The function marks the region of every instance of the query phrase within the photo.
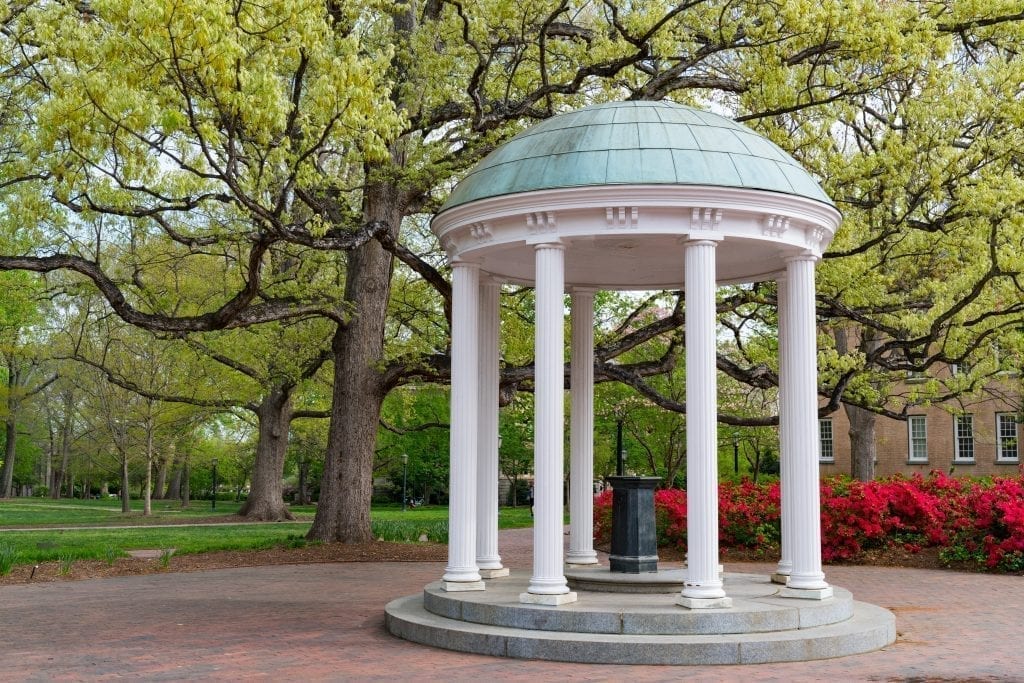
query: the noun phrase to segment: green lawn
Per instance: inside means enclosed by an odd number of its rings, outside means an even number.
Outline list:
[[[96,529],[65,531],[6,532],[0,546],[10,546],[18,556],[17,563],[33,563],[57,560],[69,556],[75,559],[106,559],[108,555],[122,556],[126,550],[175,548],[179,554],[226,550],[263,549],[277,545],[304,544],[303,538],[308,529],[308,523],[298,524],[263,524],[220,526],[201,525],[169,528]]]
[[[447,522],[448,516],[448,506],[425,506],[407,509],[404,513],[399,504],[373,506],[371,513],[373,520],[414,521],[418,523],[431,522]],[[499,508],[499,529],[531,527],[533,522],[530,513],[530,508],[525,506],[516,508],[508,507]]]
[[[131,515],[121,514],[118,500],[87,500],[13,499],[0,502],[0,529],[9,528],[0,537],[0,565],[4,554],[16,556],[14,563],[24,564],[67,559],[111,559],[122,555],[126,550],[175,548],[178,554],[226,550],[259,549],[282,545],[303,546],[315,506],[292,506],[291,511],[302,521],[298,523],[234,524],[230,525],[193,524],[186,527],[160,528],[147,526],[151,524],[187,524],[197,518],[214,517],[207,501],[197,501],[187,510],[181,510],[177,502],[154,501],[152,517],[141,516],[141,502],[134,502]],[[415,542],[423,538],[436,542],[447,542],[447,510],[446,506],[426,506],[402,511],[399,505],[374,506],[371,517],[374,536],[385,540]],[[499,528],[519,528],[533,526],[528,507],[499,509]],[[17,532],[10,527],[94,526],[90,529],[72,530],[44,529]],[[227,517],[237,511],[238,504],[218,501],[216,514]],[[127,529],[105,528],[115,525],[131,525]]]
[[[112,524],[116,525],[158,523],[162,524],[188,522],[192,519],[236,514],[242,504],[231,501],[217,501],[217,510],[211,510],[211,501],[193,501],[189,508],[182,509],[179,501],[152,500],[152,516],[146,517],[142,516],[143,502],[139,500],[131,500],[132,513],[126,515],[121,513],[121,502],[117,499],[90,500],[66,499],[18,498],[0,501],[0,527],[11,526],[69,526],[103,524]]]

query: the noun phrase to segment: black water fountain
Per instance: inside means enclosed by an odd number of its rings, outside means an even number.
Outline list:
[[[613,488],[611,545],[609,559],[610,571],[635,574],[658,571],[657,541],[654,502],[654,490],[661,481],[661,477],[625,476],[624,467],[625,454],[622,441],[622,421],[617,424],[616,450],[617,458],[616,476],[607,478]]]

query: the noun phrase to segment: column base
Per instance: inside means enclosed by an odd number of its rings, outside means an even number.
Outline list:
[[[584,562],[577,560],[567,560],[565,564],[567,568],[573,569],[588,568],[592,568],[600,566],[600,564],[596,558],[591,562]]]
[[[509,576],[510,570],[504,566],[499,568],[487,569],[480,569],[479,572],[483,579],[491,579]]]
[[[576,602],[578,597],[576,592],[572,592],[557,594],[537,594],[526,592],[520,594],[519,599],[519,603],[555,606]]]
[[[691,609],[705,609],[728,608],[732,607],[732,599],[728,597],[712,598],[693,598],[680,596],[677,600],[675,604]]]
[[[571,566],[585,566],[598,564],[599,562],[596,552],[582,553],[575,555],[570,552],[566,554],[565,563]]]
[[[831,586],[818,589],[801,589],[785,587],[781,588],[778,594],[781,597],[817,600],[822,600],[832,598],[834,594],[833,588]]]
[[[441,588],[448,592],[477,591],[481,591],[485,590],[485,584],[483,580],[458,582],[452,581],[447,581],[441,580]]]
[[[784,585],[788,583],[789,578],[789,574],[783,574],[778,572],[774,572],[770,578],[772,583]]]
[[[720,582],[724,577],[724,564],[717,564],[717,575]],[[684,561],[683,565],[683,569],[688,569],[688,562]]]

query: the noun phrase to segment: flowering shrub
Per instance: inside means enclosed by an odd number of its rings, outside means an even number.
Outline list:
[[[658,547],[673,545],[681,549],[685,549],[687,534],[687,497],[685,491],[677,489],[663,489],[655,492],[656,528]]]
[[[896,477],[864,483],[844,478],[831,478],[821,481],[822,559],[827,562],[855,559],[867,550],[898,546],[914,553],[925,547],[938,547],[943,562],[966,561],[986,569],[1002,571],[1024,571],[1024,476],[984,479],[956,479],[935,471],[928,476]],[[745,479],[742,483],[721,482],[718,489],[719,535],[721,547],[765,550],[776,549],[780,540],[780,491],[778,482],[755,484]],[[655,505],[658,545],[686,548],[686,491],[669,489],[655,492]],[[599,543],[610,543],[612,492],[607,490],[595,498],[595,540]]]
[[[887,510],[886,498],[872,486],[852,481],[827,480],[822,482],[820,491],[821,513],[822,559],[826,562],[854,558],[866,547],[885,537],[886,533],[885,517]]]
[[[601,544],[606,544],[610,543],[612,531],[612,499],[613,493],[611,489],[605,489],[604,491],[596,495],[594,499],[593,509],[594,521],[594,538],[596,543]]]
[[[719,486],[719,525],[720,543],[726,547],[756,549],[775,546],[779,543],[781,526],[780,489],[777,482],[765,485],[754,484],[749,480],[745,480],[738,484],[727,482]]]

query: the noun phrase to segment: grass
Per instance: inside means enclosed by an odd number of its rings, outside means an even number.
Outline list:
[[[54,500],[50,499],[9,499],[0,503],[0,526],[58,526],[103,524],[118,525],[146,523],[186,523],[193,519],[220,516],[227,517],[237,513],[242,504],[228,501],[218,501],[216,511],[211,510],[210,501],[193,501],[189,508],[181,509],[179,501],[156,500],[151,502],[153,514],[147,518],[142,515],[143,500],[130,500],[132,512],[126,515],[121,512],[121,505],[118,499],[85,500],[71,499]]]
[[[20,553],[13,544],[6,542],[0,544],[0,576],[5,576],[10,573],[14,565],[20,557]]]
[[[448,522],[448,506],[424,506],[408,509],[404,513],[399,504],[373,506],[371,517],[375,521],[391,521],[421,524],[432,522]],[[499,508],[499,529],[532,527],[533,522],[529,507],[507,507]]]
[[[418,542],[423,540],[438,543],[447,543],[448,537],[448,520],[423,522],[383,519],[379,520],[373,519],[371,523],[371,531],[375,539],[392,542]]]
[[[165,528],[95,529],[64,531],[32,531],[8,533],[6,542],[18,553],[17,563],[34,563],[61,560],[68,555],[73,559],[91,559],[107,561],[112,550],[123,554],[127,550],[144,549],[177,548],[176,553],[182,554],[226,550],[262,549],[289,544],[289,537],[303,536],[308,529],[306,525],[252,524],[225,526],[195,525],[187,527]]]
[[[6,565],[59,561],[62,570],[78,560],[100,560],[112,565],[129,550],[175,548],[175,555],[223,550],[265,549],[278,546],[296,548],[306,546],[307,523],[290,524],[268,523],[221,525],[198,524],[172,528],[151,527],[144,523],[121,529],[103,527],[141,519],[141,501],[133,501],[133,514],[126,516],[120,513],[119,500],[86,500],[14,499],[0,502],[0,527],[89,526],[94,528],[68,530],[43,528],[29,531],[8,531],[0,548],[0,574]],[[374,537],[393,542],[417,542],[423,537],[432,542],[447,543],[448,509],[444,506],[423,506],[402,511],[400,504],[373,507],[371,526]],[[186,524],[193,519],[212,517],[208,501],[197,501],[190,510],[182,511],[176,501],[153,501],[154,516],[145,520],[157,524]],[[499,528],[519,528],[533,526],[529,507],[499,509]],[[291,506],[292,513],[310,520],[316,511],[314,506]],[[237,512],[238,504],[218,501],[218,515],[228,516]]]
[[[72,566],[76,558],[75,553],[68,549],[63,549],[58,552],[59,572],[62,575],[70,574]]]

